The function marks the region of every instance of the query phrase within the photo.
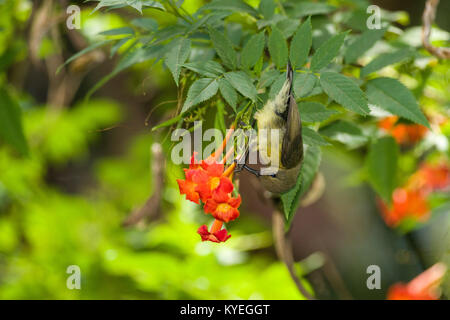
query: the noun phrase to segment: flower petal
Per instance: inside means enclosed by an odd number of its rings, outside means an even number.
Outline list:
[[[205,204],[204,207],[204,212],[207,213],[213,213],[216,209],[218,204],[212,199],[208,199]]]
[[[198,204],[199,204],[199,199],[200,199],[199,195],[195,190],[196,184],[191,181],[184,180],[178,179],[177,182],[179,187],[180,193],[180,194],[184,194],[186,195],[186,199]]]

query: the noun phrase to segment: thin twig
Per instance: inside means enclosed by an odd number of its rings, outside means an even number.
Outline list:
[[[272,223],[275,246],[276,251],[279,258],[281,260],[284,262],[289,272],[291,277],[296,285],[298,289],[305,298],[309,300],[315,300],[315,298],[306,290],[297,274],[295,268],[293,255],[291,246],[286,238],[285,231],[285,220],[281,212],[275,209],[272,215]]]
[[[144,205],[138,209],[132,212],[124,221],[122,225],[125,226],[129,226],[134,225],[146,218],[147,220],[156,216],[160,213],[161,205],[162,191],[164,187],[164,171],[165,165],[163,152],[162,147],[159,143],[154,143],[151,148],[152,156],[152,175],[154,183],[153,188],[153,192]]]
[[[437,8],[438,4],[439,4],[439,0],[428,0],[425,5],[425,9],[424,10],[422,20],[423,18],[422,39],[423,45],[428,52],[437,57],[441,59],[450,59],[450,48],[440,47],[436,47],[430,44],[431,27],[434,21]]]

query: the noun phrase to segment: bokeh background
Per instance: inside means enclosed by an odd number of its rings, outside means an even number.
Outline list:
[[[114,68],[118,59],[99,49],[56,75],[56,69],[69,57],[100,38],[99,32],[124,25],[123,17],[140,15],[134,10],[91,12],[95,5],[81,1],[62,1],[0,0],[0,83],[9,85],[23,115],[23,124],[29,147],[28,156],[22,156],[6,145],[0,145],[0,299],[302,299],[283,264],[277,260],[272,240],[270,210],[261,203],[252,185],[251,176],[244,173],[241,177],[242,210],[239,222],[230,226],[233,236],[224,246],[200,242],[195,229],[208,221],[200,209],[179,195],[175,179],[183,176],[182,169],[166,161],[166,175],[158,213],[135,225],[123,226],[129,214],[143,205],[154,190],[151,144],[163,141],[163,152],[169,152],[170,142],[163,132],[151,132],[150,128],[166,117],[167,102],[176,99],[176,88],[168,71],[160,64],[150,69],[145,62],[119,74],[106,84],[87,102],[83,97],[97,82]],[[325,194],[316,204],[299,210],[290,233],[299,272],[314,289],[320,299],[384,299],[389,286],[398,281],[407,282],[449,252],[449,211],[434,214],[428,224],[406,235],[387,227],[380,214],[373,191],[357,179],[364,165],[358,156],[325,148],[321,169],[326,181]],[[425,1],[381,0],[373,2],[384,8],[406,12],[412,26],[419,25]],[[65,9],[72,2],[82,7],[81,29],[69,31],[65,28]],[[381,290],[368,290],[366,268],[373,264],[381,267]],[[69,290],[66,285],[68,265],[78,265],[81,270],[81,290]],[[443,0],[436,21],[443,30],[450,30],[448,15],[450,3]],[[195,0],[184,3],[187,10],[194,10],[205,1]],[[440,71],[446,79],[448,88],[448,68]]]

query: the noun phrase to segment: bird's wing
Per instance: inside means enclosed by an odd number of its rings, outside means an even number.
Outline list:
[[[288,112],[286,122],[286,132],[282,143],[281,158],[281,164],[286,168],[292,168],[296,166],[303,158],[303,154],[302,129],[300,115],[297,104],[293,95],[291,94],[288,101]]]

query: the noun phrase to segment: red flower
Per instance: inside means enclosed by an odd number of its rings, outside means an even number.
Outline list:
[[[180,194],[186,194],[186,199],[194,202],[199,204],[200,195],[198,191],[198,185],[207,180],[207,175],[203,172],[201,168],[191,169],[184,169],[186,180],[177,179],[178,187],[179,185]]]
[[[440,297],[436,290],[444,276],[446,271],[446,266],[442,263],[437,263],[419,275],[407,284],[397,283],[390,287],[388,292],[387,299],[390,300],[436,300]]]
[[[404,187],[396,189],[392,196],[392,205],[388,206],[380,200],[380,206],[386,223],[391,226],[397,226],[404,218],[413,218],[420,221],[426,220],[429,216],[430,209],[427,202],[427,198],[430,193],[436,190],[445,190],[449,188],[450,184],[450,168],[445,162],[437,165],[433,165],[425,163],[410,177]]]
[[[228,177],[232,172],[235,166],[233,163],[224,173],[224,164],[218,162],[212,157],[197,163],[194,157],[195,153],[191,159],[191,163],[189,169],[184,169],[186,180],[177,180],[181,194],[186,194],[186,199],[187,199],[199,204],[199,197],[204,203],[209,199],[213,197],[220,199],[227,199],[227,194],[232,192],[234,187],[231,181]]]
[[[202,241],[209,241],[218,243],[223,242],[227,240],[232,236],[226,233],[228,232],[224,229],[220,229],[222,226],[222,222],[217,220],[216,219],[211,229],[211,233],[210,230],[209,232],[206,225],[203,225],[198,229],[197,233],[201,236]]]
[[[399,117],[395,116],[392,116],[385,118],[378,123],[378,127],[382,128],[389,133],[394,137],[398,144],[413,144],[421,140],[425,135],[428,129],[425,126],[417,124],[411,124],[397,123]]]
[[[197,162],[195,158],[196,152],[191,158],[189,169],[184,169],[185,173],[185,180],[177,180],[179,186],[180,194],[185,194],[187,199],[200,205],[200,200],[205,203],[204,208],[205,213],[211,213],[215,220],[210,232],[204,224],[197,231],[200,235],[203,241],[224,242],[231,237],[224,228],[222,229],[223,223],[236,219],[239,215],[238,207],[240,206],[241,200],[240,195],[236,198],[231,197],[234,187],[231,179],[236,163],[231,164],[225,171],[225,162],[228,157],[233,154],[234,148],[230,149],[220,163],[218,160],[226,145],[227,141],[231,135],[230,130],[220,148],[206,159]]]
[[[421,167],[410,179],[409,184],[413,187],[426,189],[427,193],[436,190],[443,190],[447,189],[450,185],[450,169],[448,165],[444,163],[433,165],[425,163]]]
[[[428,218],[428,214],[430,210],[424,194],[420,191],[403,188],[399,188],[394,191],[392,198],[392,205],[388,207],[384,202],[380,202],[381,209],[386,223],[391,226],[397,226],[404,218],[414,218],[422,221]]]
[[[207,201],[204,207],[205,213],[211,213],[215,219],[225,222],[231,221],[239,217],[239,211],[236,209],[240,206],[241,198],[239,194],[237,198],[232,198],[227,195],[227,199],[218,199],[213,197]]]

